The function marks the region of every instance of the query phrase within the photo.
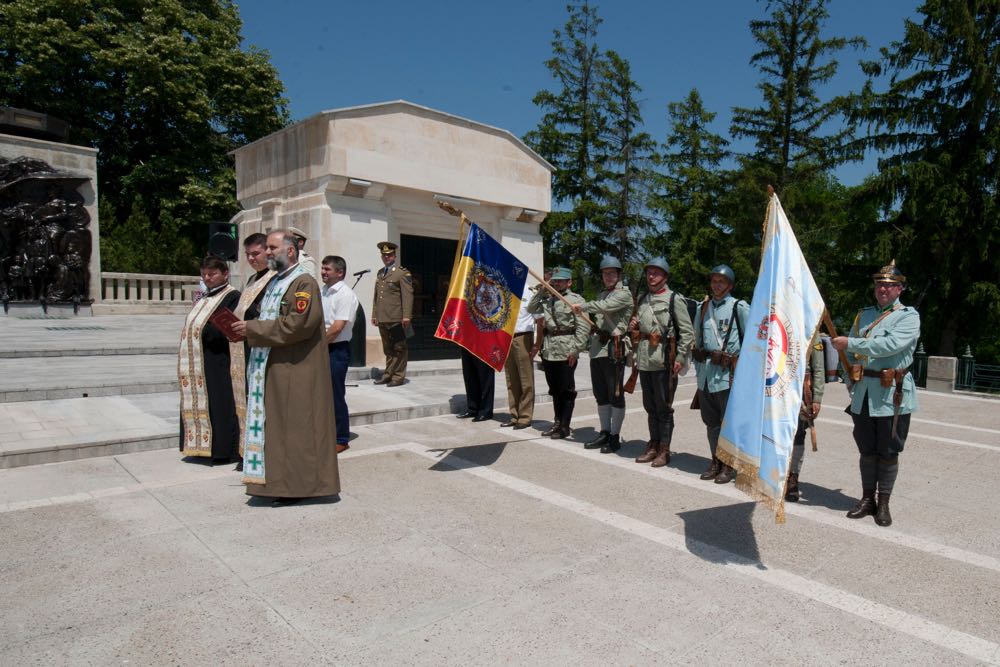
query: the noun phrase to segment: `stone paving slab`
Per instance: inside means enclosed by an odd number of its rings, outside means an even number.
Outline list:
[[[697,479],[708,460],[704,429],[696,412],[678,409],[671,466],[658,469],[632,462],[647,434],[639,397],[630,397],[620,455],[603,455],[580,446],[597,425],[593,399],[579,399],[572,440],[541,439],[536,429],[513,432],[493,422],[474,424],[446,415],[356,427],[358,437],[340,460],[343,489],[338,501],[320,498],[280,509],[248,498],[232,467],[184,463],[176,451],[155,451],[0,471],[0,530],[6,545],[0,575],[0,664],[384,664],[388,665],[607,664],[1000,664],[1000,589],[1000,515],[990,510],[998,498],[994,485],[967,485],[968,463],[992,470],[1000,456],[998,403],[921,395],[927,422],[913,428],[904,452],[890,529],[843,517],[857,490],[857,457],[849,431],[833,408],[846,402],[846,391],[835,385],[829,395],[830,421],[820,425],[820,451],[806,453],[804,502],[788,506],[788,522],[781,526],[734,487]],[[942,509],[947,490],[969,487],[960,500]],[[536,412],[539,428],[551,419],[551,406],[543,402]],[[691,399],[690,384],[678,390],[678,401]]]

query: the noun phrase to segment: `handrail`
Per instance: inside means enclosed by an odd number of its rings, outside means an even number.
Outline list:
[[[101,295],[102,301],[116,303],[161,303],[168,304],[191,303],[200,280],[200,276],[176,276],[155,274],[122,273],[116,272],[101,272]]]

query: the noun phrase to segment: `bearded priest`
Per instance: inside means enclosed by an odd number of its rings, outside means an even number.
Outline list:
[[[247,371],[247,422],[244,440],[244,481],[247,495],[273,498],[276,504],[291,504],[308,497],[333,496],[340,491],[331,385],[322,304],[316,279],[301,268],[295,236],[286,230],[276,230],[267,235],[266,254],[269,267],[276,272],[263,297],[258,319],[233,323],[235,335],[245,336],[251,348]]]

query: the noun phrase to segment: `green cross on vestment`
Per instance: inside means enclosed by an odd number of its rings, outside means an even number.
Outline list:
[[[249,427],[249,430],[253,433],[255,437],[260,435],[262,429],[258,421],[255,420],[252,426]]]
[[[262,461],[257,453],[254,453],[247,461],[253,471],[257,471],[262,465]]]
[[[263,394],[259,386],[257,386],[253,392],[251,394],[258,402],[260,401],[263,395]]]
[[[254,357],[254,361],[259,364],[264,362],[265,358],[262,352],[258,352]]]

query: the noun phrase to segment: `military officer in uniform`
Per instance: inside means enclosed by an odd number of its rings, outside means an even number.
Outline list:
[[[583,446],[588,449],[600,448],[601,453],[612,453],[620,450],[620,432],[625,416],[625,404],[623,387],[625,362],[629,349],[627,330],[633,307],[632,297],[621,281],[622,265],[617,258],[605,255],[600,264],[601,279],[604,287],[597,299],[574,307],[574,313],[584,312],[590,315],[597,328],[592,333],[590,347],[590,369],[592,385],[600,422],[600,433]]]
[[[674,420],[673,399],[679,375],[687,369],[693,337],[693,329],[684,297],[668,288],[669,265],[663,257],[654,257],[645,264],[645,276],[648,292],[638,300],[636,316],[631,319],[629,328],[636,348],[636,357],[650,437],[645,452],[634,460],[638,463],[650,463],[652,467],[662,467],[669,463]]]
[[[413,296],[412,279],[410,272],[396,263],[397,244],[385,241],[378,244],[384,266],[377,274],[374,291],[372,324],[378,326],[386,361],[384,375],[374,384],[384,384],[390,387],[401,386],[404,382],[408,356],[406,338],[406,332],[411,322],[413,306]]]
[[[316,260],[303,250],[307,240],[306,234],[301,230],[295,227],[289,227],[288,231],[292,233],[296,239],[297,247],[299,251],[299,263],[306,272],[320,283],[321,281],[318,277]]]
[[[920,334],[920,318],[916,309],[901,304],[899,298],[906,285],[906,278],[893,261],[873,275],[876,306],[863,309],[857,314],[849,336],[834,337],[833,344],[836,349],[846,352],[850,363],[848,383],[852,399],[849,410],[854,422],[853,435],[860,454],[859,464],[862,484],[862,499],[846,515],[853,519],[875,514],[875,522],[880,526],[890,526],[892,521],[888,503],[898,472],[898,457],[904,447],[911,415],[917,408],[915,382],[909,371]]]
[[[794,437],[784,500],[797,503],[800,497],[798,482],[805,450],[805,438],[807,430],[813,427],[813,421],[818,417],[825,386],[825,358],[823,341],[817,337],[811,347],[804,380],[802,401],[797,430]]]
[[[570,424],[577,393],[575,389],[575,372],[580,354],[588,348],[590,327],[586,321],[573,312],[572,304],[584,304],[583,298],[570,290],[572,283],[572,275],[569,269],[561,267],[553,269],[550,283],[571,305],[565,303],[543,288],[536,291],[529,302],[527,310],[530,314],[544,316],[544,336],[541,349],[541,355],[544,362],[544,371],[550,394],[553,398],[554,418],[552,427],[540,434],[555,439],[567,438],[571,433]],[[532,357],[539,352],[537,343],[532,351]]]
[[[712,460],[709,467],[700,477],[704,480],[714,479],[715,483],[724,484],[733,480],[736,474],[734,469],[721,463],[716,454],[723,417],[727,406],[733,374],[747,324],[749,306],[746,302],[736,299],[730,294],[735,282],[735,274],[730,266],[724,264],[714,267],[710,275],[709,294],[697,308],[694,323],[695,335],[693,355],[697,374],[697,400],[703,422],[706,426]]]

